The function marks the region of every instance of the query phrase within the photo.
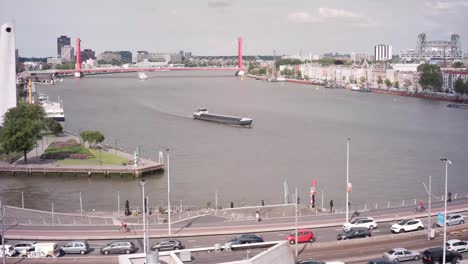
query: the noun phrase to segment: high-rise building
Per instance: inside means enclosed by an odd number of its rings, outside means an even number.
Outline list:
[[[61,57],[62,46],[63,47],[67,45],[70,46],[71,44],[71,39],[69,37],[65,36],[59,36],[61,37],[57,38],[57,56],[60,57]]]
[[[381,45],[376,45],[374,48],[374,60],[377,61],[382,61],[391,60],[392,58],[392,47],[391,45],[379,44]]]
[[[96,52],[91,49],[85,49],[81,52],[82,60],[85,61],[89,59],[96,59],[95,53]]]
[[[70,62],[75,60],[74,48],[69,45],[66,45],[62,47],[61,52],[61,57],[64,62]]]
[[[128,51],[116,51],[113,53],[118,54],[122,57],[121,58],[122,63],[131,63],[132,61],[132,52]]]

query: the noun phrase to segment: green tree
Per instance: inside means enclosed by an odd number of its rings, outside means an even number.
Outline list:
[[[379,85],[380,86],[383,82],[383,80],[381,76],[378,76],[377,82]]]
[[[281,72],[283,72],[282,75],[289,76],[293,75],[293,71],[287,68],[286,68]]]
[[[387,80],[386,78],[385,83],[388,89],[389,88],[392,86],[392,82],[388,79]]]
[[[420,84],[423,88],[423,90],[429,89],[433,91],[441,91],[442,81],[442,74],[439,66],[430,64],[420,64],[417,69],[420,74],[420,78],[419,82]]]
[[[459,78],[455,81],[454,85],[454,89],[457,94],[463,94],[467,92],[466,90],[467,84],[465,84],[461,78]]]
[[[249,62],[248,67],[248,73],[251,73],[254,68],[253,64],[251,63],[253,62]]]
[[[46,129],[56,136],[57,136],[63,133],[63,128],[61,124],[57,121],[52,118],[46,118],[45,121],[45,125]]]
[[[453,63],[452,66],[454,68],[464,68],[464,66],[463,62],[459,61],[457,61]]]
[[[360,82],[363,83],[365,83],[366,79],[364,76],[361,76],[360,78]]]
[[[395,88],[399,88],[399,82],[397,81],[395,81],[394,86]]]
[[[41,138],[41,132],[44,128],[45,110],[39,105],[29,104],[23,103],[19,103],[17,107],[12,108],[8,110],[4,117],[3,127],[0,141],[3,149],[6,153],[19,152],[23,152],[25,163],[27,163],[27,152],[35,146],[37,142],[37,140]]]
[[[265,75],[266,73],[266,68],[263,67],[258,69],[258,74],[261,75]]]
[[[311,79],[310,78],[308,75],[304,75],[304,79],[307,80]]]
[[[299,69],[297,72],[297,78],[302,78],[302,73]]]
[[[90,148],[96,148],[98,144],[104,141],[105,139],[104,135],[100,132],[98,131],[82,131],[80,134],[80,136],[83,141],[84,142],[88,142]]]

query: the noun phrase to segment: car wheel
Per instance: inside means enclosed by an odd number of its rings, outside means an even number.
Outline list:
[[[179,250],[180,249],[177,245],[176,247],[175,245],[174,250]]]
[[[404,229],[400,229],[399,232],[400,233],[402,233],[406,231]]]
[[[420,226],[416,229],[420,231],[421,230],[423,230],[423,227]]]
[[[288,241],[291,243],[289,244],[295,244],[295,241],[293,240]]]
[[[414,260],[417,261],[420,259],[420,256],[418,255],[414,257]]]
[[[109,255],[110,252],[108,250],[104,250],[106,251],[103,251],[104,256],[105,255]]]
[[[53,257],[50,255],[46,255],[47,258]]]
[[[84,255],[86,252],[83,250],[81,250],[80,253],[82,255]]]
[[[397,260],[396,258],[393,262],[396,264],[400,263],[399,262],[398,258]]]
[[[374,228],[374,226],[372,225],[368,227],[370,228],[368,229],[373,230]]]
[[[461,219],[460,224],[464,224],[464,220],[462,220]]]
[[[131,253],[129,249],[127,249],[126,251],[125,249],[125,254],[130,254]]]
[[[315,238],[310,238],[309,241],[311,243],[313,243],[315,240]]]

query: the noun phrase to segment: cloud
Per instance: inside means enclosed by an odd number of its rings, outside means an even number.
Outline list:
[[[318,11],[319,16],[323,18],[354,18],[359,17],[361,16],[352,12],[341,9],[323,8],[319,8]]]
[[[434,13],[439,14],[437,13],[448,12],[452,12],[457,11],[461,8],[468,8],[468,0],[463,0],[443,1],[436,1],[430,0],[432,1],[425,1],[424,6]]]
[[[228,0],[209,0],[208,3],[209,6],[214,7],[226,7],[231,6],[232,2]]]
[[[306,12],[296,12],[288,14],[288,17],[287,17],[290,22],[297,23],[312,23],[319,22],[321,21],[318,16],[314,16]]]

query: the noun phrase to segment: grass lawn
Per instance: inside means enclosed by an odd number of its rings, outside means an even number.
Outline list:
[[[94,156],[94,158],[86,159],[68,159],[58,160],[56,163],[60,165],[100,165],[100,152],[99,150],[89,149],[89,150]],[[101,157],[102,165],[122,165],[123,162],[128,162],[128,159],[118,156],[115,155],[105,151],[101,151]]]

